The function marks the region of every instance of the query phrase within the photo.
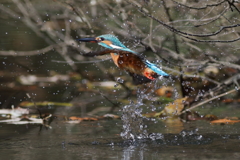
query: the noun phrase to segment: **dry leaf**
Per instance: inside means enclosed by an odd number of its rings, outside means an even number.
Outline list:
[[[102,116],[105,118],[119,119],[120,117],[120,116],[112,114],[106,114]]]
[[[97,121],[99,119],[96,118],[86,117],[81,119],[84,121]]]
[[[173,89],[174,91],[173,87],[166,87],[164,86],[160,88],[155,91],[155,93],[159,96],[164,96],[169,98],[172,97]]]
[[[156,114],[158,113],[154,112],[150,112],[152,113],[148,113],[142,114],[143,116],[149,118],[156,117]]]
[[[232,99],[223,99],[222,102],[225,103],[231,103],[235,101]]]
[[[79,117],[73,116],[68,118],[70,119],[68,120],[75,121],[82,121],[83,119]]]
[[[70,119],[68,120],[77,121],[94,121],[99,120],[97,118],[87,117],[82,118],[80,117],[73,116],[68,118]]]
[[[189,97],[184,97],[186,98],[177,99],[172,103],[171,103],[166,106],[165,106],[164,110],[159,113],[156,114],[155,117],[171,116],[179,116],[184,107],[184,103],[187,99]]]
[[[218,117],[214,115],[208,114],[203,117],[205,120],[211,121],[218,120]]]
[[[232,124],[240,122],[240,120],[235,120],[227,119],[223,118],[225,119],[220,119],[211,121],[212,124]]]
[[[35,105],[38,106],[51,106],[49,105],[54,106],[60,106],[71,107],[73,106],[72,103],[68,103],[56,102],[42,101],[44,102],[35,102],[35,103],[27,101],[24,101],[19,104],[21,107],[35,107]]]

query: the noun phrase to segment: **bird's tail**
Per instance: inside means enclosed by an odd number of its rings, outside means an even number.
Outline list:
[[[146,60],[145,63],[147,66],[149,68],[155,72],[159,75],[165,77],[169,77],[170,75],[163,71],[154,64],[149,62],[150,61]]]

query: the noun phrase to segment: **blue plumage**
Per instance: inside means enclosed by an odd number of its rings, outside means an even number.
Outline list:
[[[163,71],[154,64],[149,62],[148,60],[145,60],[145,63],[147,66],[148,67],[161,76],[167,77],[170,75],[168,74],[167,73]]]
[[[98,44],[106,48],[111,49],[117,49],[125,51],[131,52],[135,54],[139,54],[138,53],[128,48],[123,44],[120,42],[118,38],[113,35],[109,34],[106,34],[104,35],[99,36],[100,38],[104,38],[103,39],[111,42],[113,46],[107,44],[103,42],[99,42]],[[114,46],[117,48],[112,47]]]
[[[99,36],[99,37],[104,39],[105,40],[111,41],[113,45],[121,47],[125,49],[127,49],[127,47],[123,44],[120,42],[118,38],[110,34],[107,34],[103,35]],[[113,48],[109,46],[102,42],[99,42],[99,45],[101,45],[107,48],[112,49],[113,49]]]

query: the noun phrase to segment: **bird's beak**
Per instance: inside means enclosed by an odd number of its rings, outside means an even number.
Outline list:
[[[96,38],[92,37],[88,37],[90,38],[85,38],[77,39],[78,41],[85,42],[97,43],[98,41],[97,42]]]

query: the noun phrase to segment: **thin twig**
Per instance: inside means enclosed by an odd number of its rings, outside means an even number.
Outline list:
[[[233,64],[229,62],[215,60],[214,58],[207,55],[211,61],[216,63],[219,64],[229,67],[234,68],[240,70],[240,65],[236,64]]]
[[[154,16],[148,13],[148,11],[140,5],[134,1],[133,2],[128,0],[126,0],[127,2],[135,7],[139,10],[139,12],[148,17],[156,21],[163,26],[170,30],[170,31],[175,33],[185,38],[189,39],[193,41],[200,42],[212,42],[217,43],[215,42],[222,43],[227,43],[234,42],[240,40],[240,37],[234,38],[236,39],[226,40],[201,40],[193,38],[192,37],[192,36],[199,37],[206,37],[215,36],[219,34],[224,30],[230,28],[240,27],[240,23],[232,25],[224,26],[219,27],[220,29],[214,32],[205,34],[193,34],[188,32],[184,32],[179,30],[174,27],[169,25],[162,21],[158,19]]]
[[[93,34],[94,32],[94,31],[92,27],[90,21],[89,23],[88,17],[84,13],[81,8],[77,7],[76,9],[74,5],[75,4],[72,4],[68,2],[62,2],[64,3],[72,8],[73,12],[77,14],[79,18],[81,18],[82,21],[87,24],[88,28],[90,29]]]
[[[30,95],[29,93],[26,93],[26,95],[31,101],[34,105],[34,106],[38,112],[39,113],[39,117],[42,119],[43,119],[41,111],[39,110],[36,104],[36,103]]]
[[[209,7],[219,6],[220,5],[226,2],[225,0],[222,1],[218,3],[210,4],[206,4],[205,6],[201,7],[195,7],[186,5],[178,2],[174,0],[171,0],[178,5],[191,9],[199,10],[206,9]]]
[[[66,61],[52,60],[52,62],[61,63],[70,63],[81,64],[96,63],[102,62],[105,61],[112,59],[113,58],[109,57],[105,59],[92,60],[90,61],[91,60],[85,61],[67,61],[69,62]]]
[[[197,105],[191,107],[181,112],[181,114],[191,110],[204,104],[216,99],[224,96],[235,92],[239,90],[240,88],[239,86],[238,88],[234,89],[219,95],[211,98],[207,100],[197,104]]]
[[[99,90],[98,90],[101,96],[107,100],[109,102],[115,107],[115,106],[119,107],[120,106],[116,103],[115,103],[111,100]]]
[[[221,90],[233,84],[235,84],[238,88],[239,86],[239,85],[237,81],[240,79],[240,74],[237,74],[227,79],[220,83],[218,82],[217,86],[211,89],[209,89],[209,91],[202,95],[199,94],[195,99],[195,101],[198,101],[199,98],[202,98],[203,99],[210,95],[218,94]]]
[[[12,51],[14,50],[6,51],[0,51],[0,55],[3,56],[32,56],[36,55],[43,54],[52,50],[57,47],[62,45],[64,43],[60,43],[58,44],[50,45],[44,48],[36,50],[30,51]]]

